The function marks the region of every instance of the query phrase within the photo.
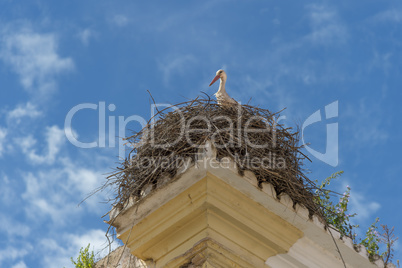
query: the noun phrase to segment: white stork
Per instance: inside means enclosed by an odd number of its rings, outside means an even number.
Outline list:
[[[220,78],[220,85],[218,90],[215,94],[217,101],[218,104],[222,106],[225,105],[237,104],[237,102],[232,98],[228,95],[225,89],[225,85],[227,78],[227,76],[224,70],[221,69],[216,72],[216,75],[212,81],[209,86],[211,86],[213,84]]]

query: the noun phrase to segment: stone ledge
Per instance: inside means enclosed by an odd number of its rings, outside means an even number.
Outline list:
[[[312,260],[302,256],[314,252],[323,256],[320,266],[326,263],[333,263],[333,267],[341,267],[342,263],[332,239],[321,220],[316,216],[310,219],[306,208],[298,204],[294,205],[293,201],[286,195],[281,195],[277,198],[272,185],[264,183],[258,188],[254,174],[246,173],[244,177],[239,176],[234,168],[224,168],[219,166],[219,162],[214,159],[210,159],[218,164],[217,168],[199,165],[188,168],[185,172],[156,189],[140,200],[131,203],[122,211],[117,210],[110,215],[114,219],[113,224],[117,229],[118,237],[127,243],[134,255],[153,262],[154,267],[161,267],[195,246],[199,241],[208,238],[215,243],[231,249],[236,248],[238,254],[253,267],[266,267],[273,263],[285,265],[271,267],[292,267],[287,264],[292,261],[298,267],[311,267],[321,267]],[[260,211],[267,211],[267,215],[284,225],[285,230],[290,230],[296,226],[299,231],[291,231],[295,233],[300,232],[300,238],[293,242],[285,232],[281,241],[275,238],[276,228],[270,235],[261,225],[249,220],[254,215],[260,215]],[[352,248],[348,240],[335,238],[348,267],[377,267],[368,261],[367,254],[364,249],[360,250],[359,254]],[[222,221],[234,230],[245,229],[249,237],[256,237],[261,243],[262,252],[241,251],[250,246],[244,237],[238,242],[232,242],[242,236],[237,231],[225,232]],[[257,208],[258,211],[251,215],[246,213]],[[268,222],[256,216],[257,221],[261,223]],[[245,219],[248,223],[244,224],[236,218]],[[191,263],[192,258],[180,264]],[[135,239],[128,235],[132,231]],[[244,217],[235,216],[237,212]],[[263,256],[267,257],[262,265]],[[157,246],[158,242],[166,246]],[[244,206],[249,203],[254,205]],[[200,189],[205,192],[200,193]]]

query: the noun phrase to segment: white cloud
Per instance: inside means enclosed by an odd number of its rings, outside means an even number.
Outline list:
[[[342,43],[346,41],[347,35],[347,29],[341,21],[335,9],[325,6],[312,4],[314,5],[308,5],[309,14],[312,31],[307,37],[314,43],[319,44],[325,45],[329,45],[338,43]]]
[[[23,175],[26,187],[26,191],[22,195],[23,200],[27,201],[27,204],[24,208],[27,216],[38,221],[43,221],[44,217],[48,217],[55,223],[61,225],[65,224],[70,217],[75,214],[77,215],[80,211],[77,210],[77,199],[75,202],[73,197],[74,191],[69,192],[70,189],[63,187],[67,183],[65,178],[62,174],[58,174],[58,170],[53,169],[47,172],[42,171],[37,174],[28,173]]]
[[[23,104],[18,104],[14,109],[7,111],[2,111],[6,120],[7,124],[7,128],[2,128],[0,125],[0,158],[5,152],[10,153],[15,152],[16,146],[22,148],[23,152],[28,152],[28,149],[33,147],[35,145],[36,141],[31,134],[25,134],[30,126],[29,133],[32,133],[32,120],[42,116],[43,114],[36,105],[29,101]],[[23,122],[28,124],[21,124],[22,120],[27,120]],[[20,137],[21,133],[23,133],[24,137]]]
[[[7,133],[7,129],[3,128],[0,127],[0,157],[1,157],[4,151],[4,144],[6,139]]]
[[[400,9],[393,9],[395,8],[381,12],[378,14],[374,16],[374,21],[392,22],[396,22],[397,23],[402,21],[402,10]]]
[[[348,206],[349,213],[355,213],[357,214],[352,221],[362,223],[362,222],[371,221],[370,223],[374,221],[373,214],[381,208],[381,206],[378,202],[372,201],[371,197],[366,195],[362,192],[359,192],[355,187],[351,186],[351,190],[350,195]],[[342,182],[342,188],[337,191],[341,192],[346,190],[348,182]]]
[[[370,216],[380,209],[381,205],[378,202],[370,201],[370,198],[367,197],[362,194],[357,192],[352,189],[350,200],[350,210],[353,212],[357,213],[356,219],[360,221],[370,220]]]
[[[121,14],[116,14],[118,15],[114,15],[111,20],[112,23],[120,27],[126,26],[128,24],[129,20],[126,16]]]
[[[83,30],[78,33],[78,37],[79,37],[83,44],[87,46],[89,43],[90,39],[95,37],[96,35],[94,31],[88,28]]]
[[[72,263],[70,258],[76,255],[79,251],[79,250],[75,252],[69,243],[67,243],[71,241],[64,241],[63,245],[61,245],[55,240],[51,238],[44,238],[39,242],[40,250],[44,252],[43,257],[41,261],[42,263],[42,267],[54,268],[65,267],[71,267]]]
[[[394,256],[398,256],[397,257],[393,259],[393,263],[397,262],[394,259],[399,260],[400,256],[402,256],[402,251],[400,239],[396,240],[393,247],[394,251]]]
[[[39,157],[39,159],[44,159],[47,163],[47,161],[52,162],[54,161],[61,147],[65,142],[65,138],[64,131],[58,127],[57,126],[47,127],[47,135],[46,133],[48,149],[47,147],[48,152],[46,156],[44,157]]]
[[[94,190],[99,186],[99,179],[103,175],[99,173],[84,167],[78,167],[72,163],[69,159],[63,159],[64,169],[69,178],[70,183],[71,183],[83,194],[88,194]]]
[[[108,241],[105,235],[105,230],[97,229],[93,229],[81,235],[71,234],[68,237],[70,244],[74,245],[76,249],[80,249],[82,247],[86,247],[90,243],[90,249],[93,250],[96,255],[101,258],[107,255],[109,250],[108,245]],[[112,243],[111,248],[112,246],[112,251],[119,246],[118,243]]]
[[[55,78],[58,74],[70,71],[75,67],[71,58],[61,58],[57,52],[58,47],[56,35],[52,33],[47,34],[37,33],[31,30],[29,26],[26,25],[22,27],[16,27],[8,26],[1,32],[2,38],[1,37],[0,57],[5,63],[9,64],[12,68],[20,77],[20,81],[24,88],[29,91],[42,97],[56,89],[56,83]]]
[[[238,86],[239,89],[235,92],[239,95],[244,99],[248,101],[249,96],[260,96],[256,99],[253,99],[253,102],[258,102],[262,101],[269,104],[271,108],[277,110],[281,110],[286,107],[292,108],[292,107],[297,101],[293,96],[291,91],[285,90],[279,85],[274,86],[274,83],[271,78],[263,77],[260,79],[255,79],[250,75],[245,75],[240,81],[240,86]],[[241,90],[243,88],[247,88],[247,91]]]
[[[386,75],[388,75],[390,71],[391,70],[397,67],[392,65],[393,54],[388,52],[389,53],[381,53],[374,49],[372,58],[366,66],[368,72],[375,72],[379,69],[381,71]]]
[[[61,148],[65,143],[65,138],[64,131],[57,126],[46,127],[46,144],[47,144],[45,152],[41,155],[37,153],[37,148],[34,148],[38,141],[31,135],[21,138],[16,138],[15,142],[19,145],[30,161],[35,164],[52,164],[55,162],[57,154],[58,154]]]
[[[12,184],[6,174],[2,174],[0,182],[1,187],[0,188],[0,199],[1,203],[3,206],[3,208],[7,206],[6,205],[14,204],[15,203],[14,201],[16,198],[15,194],[12,188]]]
[[[27,237],[30,233],[30,227],[27,225],[17,221],[14,219],[12,220],[9,215],[7,215],[0,213],[0,231],[5,234],[10,238],[16,239],[14,238],[19,237]]]
[[[106,171],[103,167],[96,170],[85,167],[72,162],[67,158],[62,160],[63,166],[63,174],[67,175],[68,185],[72,192],[76,192],[76,197],[79,202],[83,200],[100,187],[105,181],[105,175]],[[98,193],[85,200],[83,206],[87,207],[94,213],[102,213],[103,206],[100,206],[100,203],[106,201],[105,193]]]
[[[25,191],[22,195],[23,200],[27,201],[25,209],[27,215],[36,221],[42,221],[45,217],[49,217],[51,221],[60,225],[68,224],[72,219],[77,217],[87,209],[91,209],[91,213],[103,213],[104,206],[99,204],[106,199],[102,194],[97,194],[92,196],[84,202],[83,206],[79,207],[77,205],[92,192],[98,188],[104,181],[105,170],[102,168],[95,170],[82,166],[81,164],[72,162],[71,159],[65,157],[60,159],[57,166],[49,169],[42,169],[36,172],[29,172],[23,174],[25,185]]]
[[[24,137],[18,137],[14,139],[14,142],[20,146],[20,147],[25,154],[28,154],[31,149],[37,142],[37,141],[32,135],[28,135]]]
[[[172,75],[177,74],[182,75],[188,70],[188,66],[196,61],[196,59],[193,55],[187,54],[186,55],[182,55],[173,57],[172,56],[167,58],[162,61],[158,61],[158,66],[161,71],[162,71],[163,75],[163,80],[166,86],[168,84]]]
[[[29,248],[18,248],[10,246],[7,246],[7,247],[1,250],[0,251],[0,264],[1,264],[6,261],[12,261],[25,256],[29,253]]]
[[[11,267],[12,268],[27,268],[26,264],[22,261],[19,262]]]
[[[48,238],[43,239],[40,243],[42,250],[45,252],[43,260],[43,267],[55,268],[71,266],[71,257],[76,260],[80,249],[86,247],[90,244],[89,250],[94,252],[96,256],[101,258],[107,254],[109,249],[107,246],[109,242],[105,236],[105,231],[100,229],[92,229],[83,234],[63,234],[58,241]],[[111,244],[113,250],[119,246],[116,242]]]
[[[100,249],[106,246],[107,244],[105,243],[107,240],[105,236],[105,231],[100,229],[92,229],[94,230],[90,230],[86,233],[81,235],[72,234],[68,235],[70,243],[74,245],[78,248],[85,247],[90,243],[92,244],[92,247],[96,247],[96,248]]]
[[[82,206],[78,207],[79,202],[83,200],[89,193],[102,184],[105,171],[104,158],[92,157],[91,164],[84,160],[74,161],[62,153],[53,166],[40,167],[33,171],[20,173],[25,185],[24,191],[21,195],[25,215],[30,223],[31,230],[26,230],[24,226],[15,226],[15,231],[12,227],[9,231],[16,232],[18,228],[23,231],[39,246],[40,250],[35,252],[42,263],[41,267],[71,267],[70,257],[76,258],[80,248],[91,244],[91,248],[97,253],[105,248],[107,241],[104,230],[96,229],[88,230],[82,226],[79,231],[70,231],[72,226],[76,226],[77,222],[81,220],[83,216],[90,217],[95,214],[103,215],[108,206],[99,203],[105,199],[98,195],[91,197]],[[35,228],[44,225],[48,226],[47,235],[42,235],[38,238],[32,233]],[[4,228],[13,222],[0,219],[0,225],[5,223]],[[12,260],[20,261],[19,256]],[[108,252],[102,251],[100,257]],[[28,254],[34,254],[30,249]],[[90,164],[93,168],[88,167]]]
[[[346,110],[342,114],[348,118],[353,123],[348,125],[350,129],[348,129],[348,133],[353,133],[353,139],[352,141],[354,145],[359,144],[369,144],[372,146],[383,142],[387,140],[389,136],[386,125],[387,125],[386,118],[379,116],[383,111],[384,108],[378,103],[371,103],[368,105],[366,100],[363,99],[359,102],[352,105],[347,106]]]
[[[7,117],[8,120],[13,121],[12,124],[19,123],[21,118],[25,117],[34,118],[38,117],[38,116],[42,115],[42,112],[38,110],[36,105],[32,104],[31,102],[27,102],[27,103],[23,105],[21,104],[19,105],[14,109],[8,112]]]

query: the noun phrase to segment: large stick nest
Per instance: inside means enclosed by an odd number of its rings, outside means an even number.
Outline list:
[[[116,172],[109,177],[109,183],[117,187],[117,194],[115,204],[123,205],[132,197],[140,199],[143,188],[159,184],[158,180],[168,177],[173,178],[184,164],[196,164],[199,157],[200,148],[209,140],[216,148],[218,161],[228,156],[236,165],[241,176],[247,170],[254,173],[260,185],[264,183],[271,183],[276,191],[277,195],[284,193],[288,194],[295,204],[302,204],[309,210],[310,215],[319,214],[320,209],[314,201],[314,190],[318,187],[305,176],[303,168],[303,160],[308,158],[300,151],[303,145],[299,145],[299,134],[298,129],[287,128],[278,123],[279,113],[272,113],[268,110],[247,105],[221,106],[211,99],[198,99],[182,103],[160,111],[150,120],[145,128],[129,137],[127,141],[133,148]]]

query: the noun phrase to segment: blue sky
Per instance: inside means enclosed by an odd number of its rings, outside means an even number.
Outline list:
[[[338,124],[338,142],[329,144],[331,152],[338,152],[338,165],[334,167],[308,153],[313,162],[308,164],[310,178],[321,180],[340,169],[345,172],[341,179],[331,185],[334,190],[343,191],[347,185],[351,185],[351,210],[359,215],[354,220],[361,225],[361,234],[379,216],[381,223],[395,226],[396,236],[402,236],[401,154],[402,144],[401,109],[402,59],[402,3],[398,1],[218,1],[47,1],[43,0],[21,1],[1,0],[0,5],[0,150],[0,267],[71,267],[69,258],[76,255],[80,247],[90,242],[98,251],[105,242],[104,234],[107,228],[101,217],[111,208],[102,202],[112,193],[98,194],[79,206],[79,202],[104,181],[105,175],[117,166],[119,117],[124,119],[134,115],[148,120],[151,113],[148,89],[158,103],[176,103],[195,98],[202,91],[213,94],[218,86],[207,88],[217,69],[224,68],[228,74],[227,91],[236,100],[277,111],[286,107],[284,123],[291,126],[303,122],[317,110],[321,110],[322,120],[304,128],[304,139],[311,149],[322,153],[326,151],[326,124]],[[69,111],[81,104],[97,105],[95,109],[84,109],[77,112],[68,128],[81,143],[99,141],[99,109],[105,103],[106,145],[83,149],[73,145],[65,136],[65,118]],[[325,119],[325,106],[338,101],[337,116]],[[133,121],[126,128],[139,129],[140,123]],[[401,259],[402,249],[399,242],[396,254]]]

